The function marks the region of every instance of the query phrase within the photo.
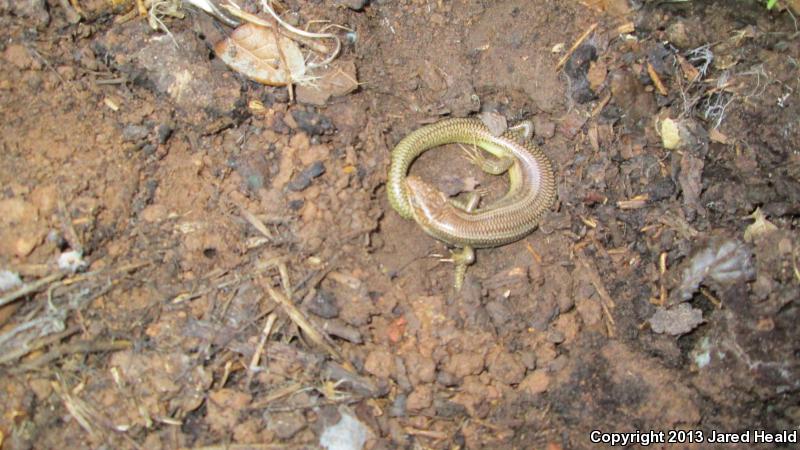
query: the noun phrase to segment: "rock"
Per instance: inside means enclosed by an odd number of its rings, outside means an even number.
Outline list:
[[[331,119],[324,115],[315,112],[302,110],[293,110],[291,114],[297,124],[298,128],[310,136],[314,136],[333,133],[335,129]]]
[[[339,314],[339,308],[336,297],[332,292],[322,289],[320,289],[314,296],[304,303],[305,308],[311,313],[323,318],[328,319],[336,318]]]
[[[209,393],[207,403],[207,422],[212,430],[216,432],[225,432],[233,427],[239,420],[239,411],[244,410],[253,398],[248,394],[231,389],[221,389]]]
[[[486,305],[486,309],[494,325],[499,328],[509,321],[513,318],[513,314],[503,301],[494,300],[496,301],[491,301]]]
[[[363,340],[361,333],[358,328],[351,326],[340,320],[336,319],[330,319],[332,320],[327,320],[322,323],[322,329],[330,335],[357,344],[361,344]]]
[[[681,303],[674,307],[667,309],[659,307],[653,315],[648,321],[653,332],[661,334],[665,333],[669,335],[676,336],[682,335],[690,332],[700,325],[705,322],[702,315],[702,310],[693,307],[686,303]]]
[[[6,49],[3,54],[5,60],[19,69],[29,69],[32,65],[32,59],[27,49],[22,44],[11,44]]]
[[[373,436],[369,428],[359,421],[357,417],[347,411],[342,407],[339,411],[341,415],[340,421],[334,425],[324,429],[320,435],[319,446],[327,450],[358,450],[362,449],[367,441]]]
[[[0,225],[5,226],[22,223],[22,222],[29,223],[34,222],[38,220],[38,212],[36,207],[31,203],[19,198],[10,198],[8,199],[0,200]]]
[[[309,187],[313,179],[321,175],[325,172],[325,167],[322,161],[318,161],[303,169],[301,172],[294,176],[287,186],[289,190],[296,191],[302,191]]]
[[[307,422],[305,416],[299,412],[277,412],[269,415],[267,421],[269,430],[274,431],[277,436],[282,439],[289,439],[306,427]]]
[[[519,391],[523,392],[530,395],[535,395],[543,393],[548,389],[550,378],[548,374],[543,370],[535,370],[524,379],[518,386]]]
[[[171,125],[167,124],[162,124],[158,126],[157,131],[158,143],[162,145],[167,143],[173,133],[174,129]]]
[[[484,358],[482,354],[466,351],[465,352],[452,355],[447,360],[445,364],[445,370],[460,379],[468,375],[476,375],[482,372],[484,365]]]
[[[430,384],[424,384],[416,387],[407,398],[406,409],[411,413],[418,413],[422,410],[431,406],[433,402],[433,390]]]
[[[123,141],[128,142],[134,143],[139,142],[147,138],[150,130],[146,127],[141,125],[133,124],[128,124],[123,128],[122,133],[122,137]]]
[[[680,49],[687,49],[691,46],[691,41],[688,35],[685,24],[682,20],[678,20],[667,27],[666,32],[668,40]]]
[[[560,133],[570,139],[574,138],[577,133],[582,129],[588,118],[580,111],[576,108],[574,108],[563,117],[559,129]]]
[[[166,219],[168,215],[168,211],[165,205],[160,204],[148,205],[140,214],[141,219],[147,222],[151,223],[158,222],[162,221]]]
[[[16,238],[13,244],[13,253],[20,258],[28,255],[42,242],[43,234],[33,231],[31,232],[22,234]]]
[[[436,378],[436,364],[432,358],[423,356],[418,353],[410,353],[404,356],[404,360],[409,377],[412,384],[417,385],[421,383],[432,383]]]
[[[602,310],[600,304],[596,299],[588,298],[579,298],[575,303],[576,309],[584,324],[588,326],[592,326],[600,322],[602,315]]]
[[[493,378],[505,384],[511,385],[520,383],[524,379],[526,368],[517,359],[513,354],[505,351],[495,353],[491,353],[488,360],[488,369]]]
[[[555,134],[555,124],[551,121],[541,116],[537,116],[533,119],[534,129],[534,135],[541,138],[546,139],[552,138]]]
[[[389,378],[394,373],[395,367],[394,355],[387,351],[381,349],[377,349],[370,352],[365,361],[364,368],[367,372],[377,377],[384,378]]]
[[[585,103],[596,98],[596,94],[590,90],[587,75],[591,62],[596,59],[597,51],[595,47],[588,43],[584,43],[575,50],[564,67],[564,71],[571,80],[570,87],[573,99],[579,103]]]

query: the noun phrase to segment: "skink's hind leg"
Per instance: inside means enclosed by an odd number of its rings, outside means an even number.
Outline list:
[[[475,259],[474,251],[471,246],[466,246],[459,251],[455,250],[451,251],[451,257],[448,259],[442,259],[442,261],[451,262],[455,263],[455,270],[454,287],[456,291],[460,291],[461,287],[462,287],[466,272],[468,266],[474,263]]]
[[[461,149],[465,153],[466,159],[486,173],[493,175],[501,175],[507,171],[513,164],[515,160],[513,156],[506,156],[501,158],[489,159],[485,157],[481,151],[476,148],[470,148],[460,145]]]

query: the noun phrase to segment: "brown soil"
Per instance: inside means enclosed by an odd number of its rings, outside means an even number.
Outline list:
[[[595,448],[589,433],[688,430],[695,439],[721,432],[797,432],[800,421],[800,303],[800,97],[800,39],[791,9],[767,10],[756,1],[644,2],[635,10],[625,1],[284,1],[285,14],[301,25],[321,17],[353,30],[336,64],[356,64],[359,89],[316,106],[290,100],[286,87],[268,87],[246,80],[213,56],[213,45],[232,31],[202,13],[188,9],[184,19],[166,18],[170,34],[153,31],[143,18],[121,21],[125,12],[100,1],[79,1],[85,15],[78,23],[60,1],[0,1],[0,104],[2,109],[0,175],[0,282],[17,273],[30,291],[10,301],[16,286],[0,293],[0,448],[318,448],[327,430],[350,417],[365,432],[366,448]],[[462,291],[452,292],[452,266],[431,256],[449,251],[391,209],[384,190],[390,151],[401,138],[426,122],[498,111],[512,123],[533,120],[536,141],[552,159],[558,182],[558,201],[531,236],[502,248],[479,250]],[[504,179],[481,174],[453,145],[423,154],[411,170],[451,194],[488,187],[490,200],[505,188]],[[57,258],[73,250],[84,264],[76,273],[58,271]],[[560,70],[555,65],[593,23],[598,25]],[[679,146],[665,149],[668,118],[678,125]],[[668,448],[728,448],[685,440]],[[758,207],[769,223],[753,229],[751,216]],[[300,330],[307,320],[326,337]],[[750,443],[753,449],[792,445]]]

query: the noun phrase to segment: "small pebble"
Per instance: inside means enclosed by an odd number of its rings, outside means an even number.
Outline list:
[[[123,128],[122,133],[122,137],[125,142],[136,142],[140,141],[144,139],[148,136],[149,132],[148,128],[144,126],[140,125],[132,124],[128,124]]]
[[[308,301],[303,304],[309,312],[325,319],[330,319],[338,317],[339,313],[339,307],[335,295],[329,291],[321,289]]]
[[[294,177],[287,185],[290,190],[295,191],[302,191],[309,187],[313,179],[321,175],[326,171],[322,161],[317,161],[310,166],[304,169]]]
[[[297,124],[298,128],[306,133],[310,136],[314,136],[333,133],[334,129],[334,126],[329,117],[317,113],[303,110],[293,110],[291,113]]]

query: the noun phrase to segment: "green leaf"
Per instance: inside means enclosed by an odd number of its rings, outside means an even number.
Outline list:
[[[768,0],[767,3],[766,7],[769,11],[770,10],[774,7],[777,2],[777,0]]]

